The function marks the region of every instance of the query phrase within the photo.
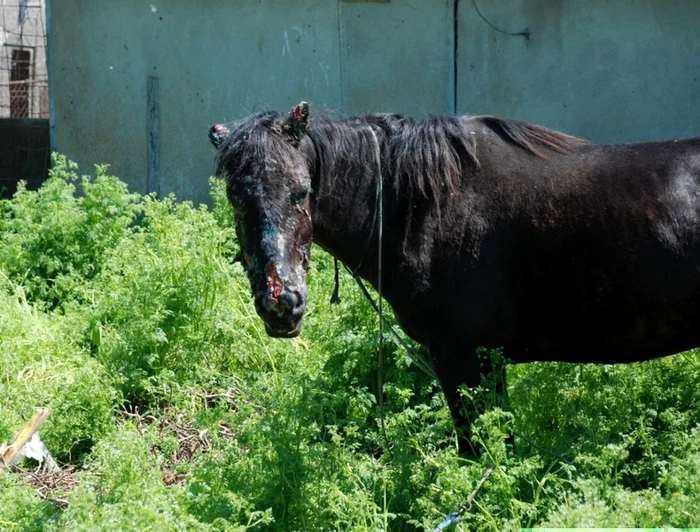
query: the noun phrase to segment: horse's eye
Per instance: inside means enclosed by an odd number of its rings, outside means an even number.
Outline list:
[[[302,190],[298,190],[291,192],[290,196],[293,203],[298,204],[303,203],[306,198],[308,194],[308,193],[307,189],[300,189]]]

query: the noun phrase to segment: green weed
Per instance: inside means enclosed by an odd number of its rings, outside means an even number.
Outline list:
[[[474,443],[484,451],[479,462],[458,457],[452,420],[437,382],[419,370],[393,339],[386,338],[384,385],[381,391],[377,369],[377,319],[347,274],[341,275],[341,305],[329,305],[333,284],[333,259],[315,249],[309,279],[310,300],[301,337],[293,340],[268,339],[250,301],[248,282],[239,265],[231,263],[237,249],[223,183],[212,180],[212,208],[131,193],[101,166],[95,178],[79,177],[76,165],[56,155],[51,177],[38,192],[21,189],[13,199],[0,201],[0,440],[10,440],[38,405],[53,409],[40,435],[59,462],[79,468],[79,482],[64,510],[40,498],[27,482],[11,472],[0,475],[0,528],[58,530],[429,530],[468,499],[490,463],[495,467],[456,529],[507,530],[538,526],[696,526],[700,511],[699,354],[697,350],[656,361],[619,366],[540,363],[508,367],[510,408],[492,396],[493,387],[466,392],[465,400],[495,405],[474,423]],[[509,437],[513,430],[572,461],[570,466],[516,438],[514,448]],[[186,420],[187,432],[164,428],[164,418]],[[384,392],[386,439],[380,430],[378,397]],[[163,475],[174,466],[183,482],[163,482]],[[208,444],[186,454],[191,436]]]

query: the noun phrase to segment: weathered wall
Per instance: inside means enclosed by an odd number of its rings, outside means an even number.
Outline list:
[[[535,122],[601,142],[626,142],[700,135],[700,2],[696,0],[483,0],[477,3],[483,16],[500,29],[510,32],[531,31],[530,39],[502,34],[489,27],[478,15],[471,0],[462,0],[459,5],[459,25],[457,110],[461,113],[502,115]]]
[[[150,4],[139,0],[76,0],[72,2],[51,2],[50,57],[55,119],[54,147],[81,163],[106,162],[137,191],[146,192],[148,171],[147,144],[147,81],[150,75],[158,79],[160,193],[175,192],[179,197],[206,200],[208,179],[213,167],[213,153],[206,136],[208,125],[269,107],[289,107],[301,97],[332,107],[339,107],[340,95],[337,70],[339,49],[336,5],[321,1],[313,10],[311,1],[287,1],[284,7],[274,7],[273,2],[172,0]]]
[[[600,141],[629,141],[700,134],[700,38],[700,3],[696,0],[476,0],[481,12],[490,22],[510,32],[530,28],[531,40],[499,34],[477,15],[472,0],[393,0],[389,2],[353,2],[344,0],[176,0],[145,2],[138,0],[49,1],[50,29],[49,35],[53,146],[84,165],[105,161],[137,191],[153,189],[200,201],[207,200],[207,179],[213,169],[213,152],[205,137],[209,124],[269,108],[288,108],[303,98],[311,102],[313,109],[336,109],[346,113],[393,111],[418,114],[454,112],[496,114],[533,121]],[[148,78],[157,79],[157,106],[148,106]]]
[[[393,0],[389,2],[340,2],[341,73],[343,93],[343,112],[356,114],[383,111],[401,112],[417,115],[450,113],[453,109],[454,71],[454,15],[453,0],[435,0],[423,1]]]
[[[430,6],[414,9],[402,0],[391,3],[353,3],[311,0],[256,0],[222,1],[172,0],[150,4],[139,0],[75,0],[71,2],[50,2],[50,59],[54,116],[53,147],[84,165],[100,162],[111,163],[114,172],[142,193],[147,190],[149,169],[147,103],[147,79],[157,75],[159,152],[158,182],[151,188],[200,201],[207,199],[207,180],[213,169],[213,152],[205,133],[210,124],[270,108],[286,109],[306,98],[314,109],[330,109],[354,112],[393,108],[407,113],[450,112],[452,100],[451,2],[435,2]],[[400,46],[398,36],[416,34]],[[426,23],[429,31],[420,31]]]

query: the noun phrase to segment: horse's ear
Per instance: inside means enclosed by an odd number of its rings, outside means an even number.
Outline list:
[[[283,131],[292,137],[293,141],[297,142],[308,132],[309,124],[309,106],[307,102],[303,101],[291,110],[282,126]]]
[[[209,130],[208,136],[210,140],[214,147],[218,149],[226,138],[230,135],[230,130],[225,126],[221,124],[214,124]]]

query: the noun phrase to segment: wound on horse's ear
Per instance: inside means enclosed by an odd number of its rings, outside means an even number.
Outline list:
[[[229,129],[225,126],[221,124],[214,124],[209,130],[208,136],[212,144],[218,149],[227,136],[230,135]]]
[[[307,102],[303,101],[291,110],[285,121],[282,125],[282,130],[290,136],[293,141],[297,142],[308,132],[309,122],[309,107]]]

